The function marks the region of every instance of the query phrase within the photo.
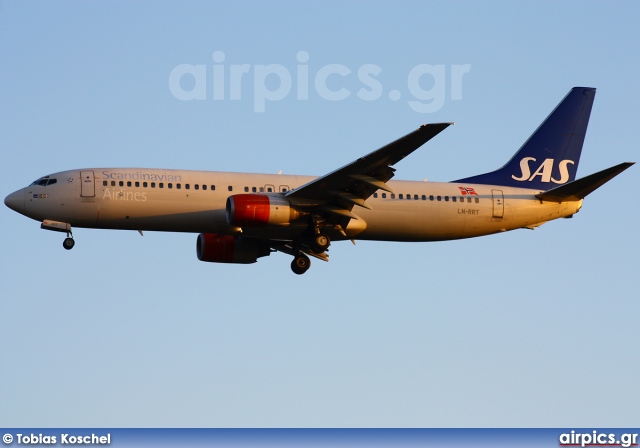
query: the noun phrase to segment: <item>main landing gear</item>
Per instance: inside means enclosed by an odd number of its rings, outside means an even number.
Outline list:
[[[321,233],[317,233],[314,237],[313,242],[313,250],[320,253],[326,251],[330,245],[330,237],[325,234]]]
[[[310,267],[310,259],[304,253],[300,253],[295,256],[291,264],[291,268],[294,273],[300,275],[305,273]]]
[[[317,232],[311,240],[307,239],[303,247],[306,247],[305,251],[309,250],[309,254],[322,260],[327,261],[328,259],[325,253],[331,242],[329,236],[323,233]],[[298,275],[304,274],[310,267],[310,259],[305,253],[300,250],[298,245],[294,254],[294,258],[291,264],[291,268],[294,273]]]
[[[309,232],[312,236],[310,243],[311,248],[314,252],[321,253],[327,250],[330,245],[331,241],[329,236],[325,233],[323,231],[325,224],[324,220],[317,216],[312,216],[310,220],[309,227],[310,227]]]

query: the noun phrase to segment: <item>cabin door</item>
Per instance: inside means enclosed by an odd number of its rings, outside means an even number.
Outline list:
[[[493,218],[504,218],[504,201],[503,194],[502,190],[492,190],[493,206]]]
[[[81,185],[81,197],[95,197],[95,190],[94,171],[80,171]]]

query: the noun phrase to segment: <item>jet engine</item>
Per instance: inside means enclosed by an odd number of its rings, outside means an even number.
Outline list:
[[[237,263],[246,264],[255,263],[259,257],[269,256],[271,251],[268,243],[259,240],[245,239],[240,237],[236,238],[230,235],[206,234],[199,234],[197,240],[197,256],[200,261],[223,263]]]
[[[226,204],[226,218],[228,224],[240,227],[262,227],[270,225],[286,225],[300,217],[300,213],[289,205],[291,204],[283,197],[257,194],[241,194],[228,197]]]

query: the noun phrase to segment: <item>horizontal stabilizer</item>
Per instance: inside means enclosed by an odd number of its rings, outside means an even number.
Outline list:
[[[634,162],[626,162],[596,173],[536,195],[538,199],[545,201],[560,202],[581,200],[589,194],[634,164]]]

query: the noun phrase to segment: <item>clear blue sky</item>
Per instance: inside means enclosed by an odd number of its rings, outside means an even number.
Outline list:
[[[639,298],[637,165],[586,199],[583,210],[572,219],[552,222],[537,229],[456,242],[411,244],[368,242],[333,244],[330,263],[316,262],[304,277],[290,273],[290,257],[278,253],[251,266],[215,265],[196,260],[194,235],[76,229],[76,249],[63,251],[61,234],[40,230],[38,224],[1,206],[0,347],[0,426],[282,427],[637,426],[640,413]],[[454,125],[397,166],[397,179],[448,181],[501,167],[573,85],[598,88],[578,175],[583,176],[624,161],[638,161],[640,4],[636,2],[245,2],[5,1],[0,4],[0,192],[3,197],[43,175],[66,169],[103,166],[176,168],[323,175],[428,122],[455,121]],[[200,66],[206,84],[187,74],[172,84],[170,75],[182,65]],[[224,85],[213,86],[214,64],[228,76]],[[248,72],[231,88],[231,67]],[[409,102],[419,100],[431,110],[415,111]],[[196,96],[204,92],[204,99],[180,100],[180,92]]]

